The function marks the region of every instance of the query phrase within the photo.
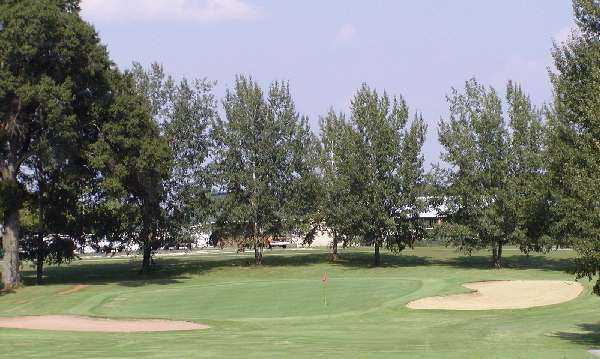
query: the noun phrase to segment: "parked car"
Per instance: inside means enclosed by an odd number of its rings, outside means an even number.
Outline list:
[[[288,241],[270,241],[268,245],[268,248],[271,249],[274,247],[280,247],[285,249],[289,245],[292,243]]]

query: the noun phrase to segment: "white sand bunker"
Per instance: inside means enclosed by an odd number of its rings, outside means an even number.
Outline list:
[[[462,286],[474,290],[470,293],[431,297],[416,300],[408,303],[407,307],[414,309],[473,310],[508,309],[519,309],[550,305],[566,302],[574,299],[582,293],[583,287],[580,283],[571,281],[546,281],[524,280],[517,280],[513,281],[494,281],[467,283]]]
[[[0,328],[25,329],[60,331],[108,332],[152,332],[175,331],[183,331],[203,329],[207,329],[208,326],[201,324],[183,321],[155,320],[120,320],[73,316],[53,315],[51,316],[35,316],[13,317],[0,317]]]

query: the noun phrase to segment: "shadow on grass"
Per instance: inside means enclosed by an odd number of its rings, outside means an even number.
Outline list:
[[[156,285],[167,285],[181,282],[191,276],[206,273],[221,268],[242,267],[255,268],[253,256],[244,255],[238,257],[218,258],[214,256],[198,257],[200,256],[170,258],[165,256],[156,258],[157,267],[149,273],[140,273],[140,261],[135,259],[125,259],[98,261],[81,261],[72,265],[57,267],[49,267],[46,272],[45,284],[109,284],[114,283],[128,287],[138,287],[151,284]],[[380,268],[400,268],[432,265],[460,268],[490,269],[490,256],[479,255],[442,258],[415,255],[382,253]],[[308,266],[328,263],[328,255],[326,251],[315,253],[299,253],[280,251],[275,252],[265,251],[263,268],[274,269],[281,267]],[[511,255],[505,257],[504,264],[506,268],[517,269],[538,269],[552,271],[566,271],[574,266],[571,259],[542,256]],[[342,253],[338,261],[332,266],[356,269],[372,268],[373,258],[372,252],[360,250],[350,250]],[[23,278],[26,285],[35,285],[34,270],[25,270]]]
[[[43,284],[75,284],[82,283],[95,285],[110,284],[114,283],[128,287],[138,287],[151,284],[156,285],[166,285],[179,283],[193,275],[205,273],[219,268],[234,267],[255,267],[253,257],[243,256],[236,258],[215,259],[211,258],[201,258],[196,256],[172,258],[159,257],[154,260],[156,264],[150,272],[140,273],[141,261],[137,259],[108,258],[100,260],[76,261],[72,265],[47,267]],[[320,254],[273,256],[266,254],[264,268],[274,267],[305,266],[326,262],[327,254]],[[23,281],[25,285],[35,285],[35,270],[23,270]]]
[[[586,345],[593,349],[597,349],[600,348],[600,323],[590,324],[591,323],[578,324],[578,326],[582,332],[573,333],[567,332],[559,332],[555,334],[555,336],[565,340],[567,340],[577,344]]]
[[[552,258],[541,255],[511,255],[503,258],[503,268],[512,269],[538,269],[552,271],[567,271],[574,267],[574,260],[570,258]],[[464,268],[487,269],[491,268],[491,260],[489,256],[460,256],[440,263],[457,268]]]

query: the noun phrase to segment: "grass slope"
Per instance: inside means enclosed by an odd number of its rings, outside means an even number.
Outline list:
[[[280,358],[284,357],[361,358],[377,357],[414,358],[592,358],[587,349],[600,346],[600,299],[591,295],[586,281],[586,293],[572,302],[534,309],[471,312],[410,310],[404,306],[410,300],[427,296],[467,291],[460,285],[465,282],[500,279],[574,279],[563,271],[571,265],[571,252],[562,251],[546,256],[525,257],[507,250],[507,269],[489,270],[487,253],[477,253],[472,257],[460,257],[451,249],[434,247],[409,250],[398,256],[386,254],[381,268],[370,268],[371,254],[370,249],[353,249],[343,253],[339,264],[329,265],[325,251],[273,251],[266,254],[264,267],[251,266],[252,256],[216,253],[197,256],[158,259],[159,269],[150,278],[137,275],[139,263],[128,259],[82,260],[65,267],[49,268],[48,284],[43,286],[27,285],[14,294],[0,295],[0,316],[47,314],[74,314],[121,318],[161,318],[191,320],[210,325],[211,330],[191,332],[119,334],[95,333],[70,333],[0,329],[0,357],[15,358],[31,357],[42,358],[204,358]],[[58,294],[77,283],[89,284],[88,288],[65,295]],[[326,270],[329,276],[329,284],[324,294],[321,278]],[[323,303],[323,294],[327,295],[328,306]]]

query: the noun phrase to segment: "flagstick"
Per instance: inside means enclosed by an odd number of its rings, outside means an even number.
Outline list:
[[[327,272],[325,272],[321,280],[323,284],[322,290],[322,294],[324,302],[324,305],[327,306],[327,292],[326,288],[328,283],[328,279]]]

